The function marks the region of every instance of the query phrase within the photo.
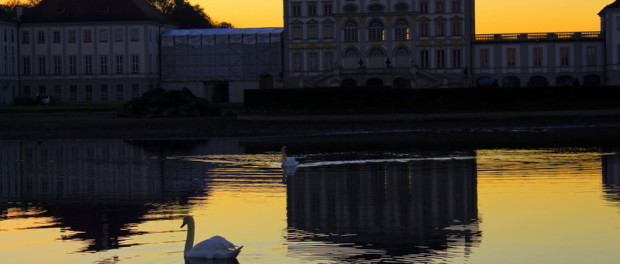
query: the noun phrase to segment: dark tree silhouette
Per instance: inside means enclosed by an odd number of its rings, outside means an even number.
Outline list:
[[[179,28],[233,28],[232,24],[228,22],[218,22],[211,19],[200,5],[193,5],[186,0],[146,0],[154,7],[164,14],[170,19],[178,24]]]

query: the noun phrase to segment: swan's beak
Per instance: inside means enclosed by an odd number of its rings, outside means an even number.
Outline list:
[[[186,224],[184,221],[183,224],[179,227],[182,228],[186,225]]]

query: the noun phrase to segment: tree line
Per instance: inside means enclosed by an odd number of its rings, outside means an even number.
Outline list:
[[[144,0],[161,12],[181,29],[200,28],[230,28],[234,27],[231,23],[223,21],[217,21],[211,18],[199,4],[192,4],[187,0]],[[13,12],[16,6],[36,7],[38,5],[42,4],[47,0],[7,0],[2,8],[6,12]]]

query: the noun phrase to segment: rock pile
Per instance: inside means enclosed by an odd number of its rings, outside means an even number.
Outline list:
[[[171,90],[167,91],[161,88],[157,88],[147,92],[140,97],[132,100],[123,106],[117,115],[123,117],[192,117],[205,116],[209,114],[209,102],[205,99],[196,97],[189,89],[185,88],[181,90]]]

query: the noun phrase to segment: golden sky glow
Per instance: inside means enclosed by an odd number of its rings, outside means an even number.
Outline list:
[[[598,13],[601,9],[615,0],[529,0],[509,1],[487,0],[476,0],[476,30],[478,34],[491,33],[551,32],[578,31],[600,31],[600,25]],[[283,0],[188,0],[194,4],[200,4],[213,19],[220,21],[228,21],[238,28],[267,27],[281,27],[283,23]],[[0,0],[1,3],[7,0]]]
[[[529,0],[509,1],[487,0],[476,0],[477,33],[502,33],[568,31],[596,31],[600,30],[598,12],[614,0]],[[282,0],[229,0],[225,1],[217,0],[189,0],[193,3],[201,5],[213,19],[231,22],[237,28],[250,27],[282,27]]]

